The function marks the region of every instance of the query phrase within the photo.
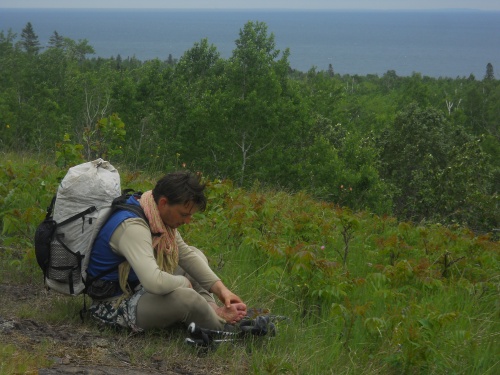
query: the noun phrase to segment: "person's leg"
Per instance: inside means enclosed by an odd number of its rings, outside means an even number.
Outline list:
[[[146,292],[139,300],[137,307],[137,324],[141,329],[162,328],[171,326],[177,323],[182,323],[189,324],[192,322],[199,326],[219,330],[223,329],[225,321],[217,315],[215,311],[203,297],[191,288],[179,288],[168,294],[164,295],[157,295]]]
[[[212,293],[203,288],[182,268],[178,266],[174,273],[176,275],[180,275],[184,276],[191,282],[193,289],[203,297],[214,310],[216,314],[227,322],[233,324],[237,322],[242,319],[245,315],[244,311],[245,311],[243,304],[234,304],[227,308],[223,306],[218,306],[214,298]],[[208,264],[208,260],[204,253],[200,250],[194,246],[190,246],[205,263]]]

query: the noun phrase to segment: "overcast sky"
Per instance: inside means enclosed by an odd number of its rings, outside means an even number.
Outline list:
[[[359,10],[384,9],[461,9],[500,10],[500,0],[0,0],[0,8],[166,8],[179,9],[183,8],[196,9],[204,8],[209,9],[287,9],[355,9]]]

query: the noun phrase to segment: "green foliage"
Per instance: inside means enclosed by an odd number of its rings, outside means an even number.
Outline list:
[[[40,43],[37,36],[34,31],[32,24],[28,22],[25,27],[22,31],[21,35],[22,41],[21,39],[21,44],[24,50],[29,54],[37,54],[40,49]]]
[[[489,180],[487,165],[488,158],[482,150],[478,141],[469,136],[459,127],[452,128],[441,113],[431,108],[423,109],[413,104],[396,117],[393,129],[385,134],[380,141],[382,149],[383,171],[382,175],[398,188],[394,196],[396,214],[403,218],[416,221],[432,219],[454,222],[480,227],[494,226],[497,221],[489,214],[486,220],[487,224],[475,214],[480,209],[482,200],[489,201],[494,207],[499,197],[489,195]]]
[[[20,42],[12,31],[0,32],[0,256],[2,281],[24,281],[41,276],[33,257],[33,233],[68,166],[100,156],[119,161],[123,187],[146,191],[154,186],[155,178],[138,171],[145,170],[160,175],[173,169],[188,168],[204,174],[208,189],[209,208],[182,232],[187,241],[205,250],[216,272],[251,306],[264,306],[292,318],[267,347],[254,346],[247,360],[254,372],[335,373],[455,373],[472,374],[497,373],[499,352],[497,343],[500,308],[498,301],[500,259],[498,238],[488,233],[500,226],[499,186],[500,176],[499,106],[500,82],[494,78],[492,65],[487,67],[487,78],[428,78],[417,73],[404,78],[389,70],[383,77],[342,75],[311,69],[307,74],[291,70],[288,50],[279,51],[264,22],[247,22],[240,31],[232,54],[227,60],[204,38],[177,59],[142,61],[132,58],[87,58],[95,52],[86,40],[73,41],[54,32],[46,49],[40,50],[33,27],[24,29]],[[53,321],[69,319],[76,306],[61,304],[61,313],[48,317]],[[36,156],[25,158],[6,152],[25,150]],[[55,154],[57,169],[41,161]],[[13,350],[6,348],[1,359],[10,355]]]
[[[123,154],[121,144],[123,141],[126,133],[124,124],[117,114],[112,114],[111,116],[99,119],[95,128],[85,128],[83,135],[83,140],[90,150],[94,158],[102,158],[106,160],[111,159],[115,156]]]
[[[207,179],[208,210],[196,214],[195,221],[180,230],[187,242],[204,250],[217,274],[251,306],[266,306],[275,314],[290,316],[290,321],[278,324],[278,336],[264,345],[252,344],[252,356],[248,358],[250,367],[271,372],[323,373],[337,367],[339,373],[350,373],[368,368],[374,373],[460,373],[475,374],[492,373],[500,354],[496,341],[500,327],[498,297],[500,260],[499,243],[487,235],[479,236],[460,226],[424,225],[415,226],[410,222],[398,222],[395,218],[341,208],[331,203],[315,200],[305,193],[291,194],[255,186],[250,191],[236,187],[229,181]],[[3,266],[2,281],[12,282],[40,277],[34,258],[32,242],[35,227],[44,217],[45,209],[66,169],[57,169],[32,159],[9,154],[1,162],[0,176],[1,260]],[[51,322],[70,321],[76,324],[80,302],[60,300],[53,309],[42,314]],[[123,186],[146,191],[153,187],[155,178],[119,167]],[[34,311],[24,311],[27,317],[33,317]]]
[[[484,78],[484,80],[494,80],[495,78],[493,65],[490,63],[488,63],[486,67],[486,72]]]
[[[58,167],[65,168],[76,165],[84,161],[82,154],[83,150],[83,145],[79,144],[75,144],[71,143],[70,135],[67,133],[65,133],[62,142],[56,144],[56,162],[55,162]]]
[[[27,160],[20,160],[19,156],[11,154],[4,154],[3,159],[0,163],[0,265],[2,269],[0,280],[11,275],[11,280],[27,282],[40,275],[40,271],[36,263],[33,247],[34,234],[37,226],[45,216],[45,209],[49,204],[55,192],[57,173],[54,169],[31,159]]]
[[[38,353],[32,353],[28,356],[19,358],[20,349],[12,345],[2,345],[0,348],[0,373],[4,374],[21,373],[30,373],[32,368],[38,368],[44,366],[48,366],[52,364],[52,360],[48,359]]]
[[[231,57],[223,59],[215,46],[206,39],[198,41],[178,59],[139,61],[134,58],[89,58],[95,51],[86,39],[75,41],[53,31],[47,48],[41,50],[32,24],[27,24],[19,37],[11,31],[0,34],[0,149],[8,151],[22,149],[44,156],[57,152],[58,165],[70,165],[81,151],[86,161],[101,156],[109,159],[120,158],[120,162],[136,169],[158,172],[185,166],[212,178],[231,179],[239,186],[249,188],[255,183],[292,192],[305,191],[314,197],[356,210],[366,210],[381,215],[396,215],[402,220],[465,224],[480,232],[488,232],[500,226],[497,186],[500,180],[500,139],[498,131],[500,84],[495,78],[492,65],[488,63],[486,78],[431,78],[415,73],[408,77],[399,77],[393,69],[381,76],[341,75],[313,68],[305,73],[294,71],[289,64],[290,50],[276,50],[275,37],[261,21],[249,21],[239,30]],[[60,141],[65,133],[71,141]]]

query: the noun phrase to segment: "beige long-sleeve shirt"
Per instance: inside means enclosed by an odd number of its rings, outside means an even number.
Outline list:
[[[124,221],[117,227],[112,236],[110,241],[110,245],[114,252],[126,258],[132,268],[135,272],[146,291],[155,294],[166,294],[180,287],[188,287],[189,281],[183,276],[174,275],[161,271],[156,262],[153,250],[151,233],[149,228],[143,220],[138,218],[132,218]],[[179,265],[205,289],[210,290],[214,283],[220,279],[210,268],[183,240],[178,230],[176,240],[179,252]]]

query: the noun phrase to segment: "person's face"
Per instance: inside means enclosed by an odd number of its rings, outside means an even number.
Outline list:
[[[158,209],[162,220],[165,225],[170,227],[174,229],[184,224],[187,224],[191,221],[192,215],[198,211],[198,207],[192,202],[188,202],[187,204],[179,204],[169,205],[167,197],[161,197],[158,202]]]

